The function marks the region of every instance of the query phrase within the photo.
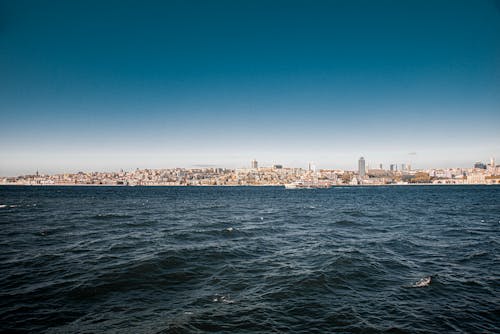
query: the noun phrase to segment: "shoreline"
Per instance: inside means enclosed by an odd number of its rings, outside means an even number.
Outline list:
[[[284,188],[284,185],[268,185],[264,184],[260,185],[163,185],[159,184],[153,185],[128,185],[106,184],[0,184],[0,186],[13,186],[36,187],[121,187],[125,188],[144,187],[216,187],[280,187]],[[442,183],[437,184],[433,183],[421,183],[417,184],[367,184],[351,185],[347,184],[343,185],[335,185],[325,188],[320,187],[316,188],[305,188],[289,189],[287,190],[318,189],[326,189],[340,187],[385,187],[390,186],[390,187],[413,186],[499,186],[500,184],[488,184],[484,183],[480,184],[464,184]]]

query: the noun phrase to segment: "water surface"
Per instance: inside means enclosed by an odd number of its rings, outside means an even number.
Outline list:
[[[275,187],[7,187],[0,187],[0,328],[3,332],[90,333],[102,332],[113,333],[282,332],[309,333],[340,332],[500,332],[500,186],[480,186],[340,187],[314,190],[287,190]],[[430,285],[414,286],[422,278],[430,278]]]

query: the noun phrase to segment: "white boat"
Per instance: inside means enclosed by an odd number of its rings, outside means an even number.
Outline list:
[[[299,181],[295,181],[295,182],[283,185],[285,186],[285,189],[310,189],[325,188],[329,188],[330,186],[326,184],[321,184],[309,182]]]

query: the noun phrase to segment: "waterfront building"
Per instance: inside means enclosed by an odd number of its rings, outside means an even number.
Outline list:
[[[486,177],[485,173],[472,173],[467,176],[467,184],[484,184],[485,182]]]

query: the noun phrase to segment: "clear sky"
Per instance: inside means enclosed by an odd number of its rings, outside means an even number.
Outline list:
[[[35,172],[53,173],[64,171],[183,167],[214,165],[225,167],[249,166],[251,159],[256,158],[263,165],[275,163],[305,167],[310,160],[322,168],[356,168],[358,156],[364,156],[368,164],[411,163],[416,167],[468,167],[478,160],[488,161],[491,155],[500,160],[500,1],[268,1],[9,1],[0,0],[0,176]]]

